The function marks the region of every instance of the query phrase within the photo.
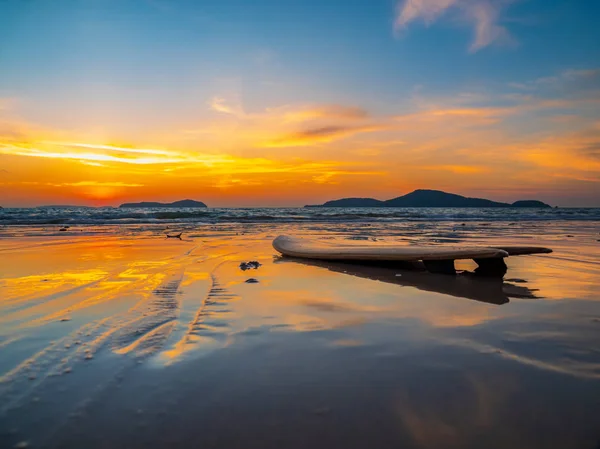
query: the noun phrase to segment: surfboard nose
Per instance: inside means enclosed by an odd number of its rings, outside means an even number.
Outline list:
[[[283,254],[283,253],[282,249],[285,244],[291,240],[290,237],[283,235],[279,235],[272,241],[272,245],[275,250]]]

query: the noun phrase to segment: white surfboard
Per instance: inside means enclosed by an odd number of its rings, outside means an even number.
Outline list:
[[[344,243],[310,239],[282,235],[273,240],[273,247],[284,256],[326,261],[368,262],[373,263],[386,263],[390,262],[407,263],[411,265],[420,264],[430,272],[448,274],[457,274],[453,262],[458,259],[472,259],[479,265],[475,270],[475,274],[485,276],[502,277],[508,270],[503,258],[514,255],[549,253],[553,251],[547,248],[535,247],[507,246],[499,248],[491,247],[445,246],[409,246],[375,242],[363,243]]]
[[[485,247],[431,246],[410,246],[383,244],[379,243],[357,244],[334,242],[281,235],[274,239],[273,246],[280,253],[287,256],[323,260],[379,261],[432,261],[466,259],[504,258],[509,256],[508,252],[501,249]]]

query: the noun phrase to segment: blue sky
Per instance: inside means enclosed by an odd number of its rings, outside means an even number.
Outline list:
[[[210,122],[215,113],[215,98],[244,113],[236,115],[239,127],[250,127],[249,116],[293,105],[338,105],[363,108],[372,117],[392,117],[440,107],[498,108],[524,102],[595,97],[599,90],[600,36],[597,23],[600,12],[600,2],[557,0],[334,0],[176,1],[156,0],[0,0],[0,97],[5,121],[65,134],[74,133],[73,138],[94,140],[95,145],[117,140],[134,146],[148,143],[146,130],[164,129],[164,134]],[[598,121],[598,105],[576,103],[534,112],[524,127],[523,116],[504,116],[496,131],[513,136],[511,145],[538,132],[540,139],[550,139],[549,126],[568,132],[585,132]],[[594,171],[564,186],[592,205],[597,192]],[[277,157],[257,144],[242,147],[223,143],[218,151],[237,156]],[[176,138],[171,142],[155,137],[155,143],[187,151],[194,143]],[[543,121],[544,115],[582,117],[565,125],[550,125]],[[329,149],[322,141],[318,149],[294,147],[308,160]],[[354,160],[352,155],[344,155],[340,142],[332,142],[331,152],[337,160]],[[561,197],[561,185],[545,187],[538,193],[552,199]],[[402,140],[402,135],[384,131],[378,142]],[[381,195],[401,187],[390,184],[388,190],[372,193]],[[475,181],[466,187],[467,194],[477,187]],[[447,152],[461,151],[455,143]],[[329,196],[326,185],[322,196]],[[226,201],[236,202],[234,195]]]
[[[600,2],[559,0],[495,1],[501,13],[496,22],[512,36],[507,42],[494,42],[474,53],[468,50],[474,38],[473,23],[461,16],[460,10],[452,8],[429,24],[417,17],[394,35],[393,25],[398,6],[388,0],[323,1],[319,0],[275,1],[270,0],[242,1],[88,0],[84,1],[4,0],[1,4],[0,35],[3,91],[16,85],[25,91],[43,83],[66,83],[96,74],[97,79],[106,79],[101,66],[111,66],[109,81],[126,83],[145,78],[148,82],[183,81],[190,80],[183,71],[204,71],[205,76],[260,76],[260,62],[267,63],[269,58],[275,59],[283,75],[325,79],[327,87],[337,86],[337,90],[363,88],[365,84],[378,83],[382,92],[396,93],[416,84],[426,84],[439,88],[450,88],[473,82],[519,82],[575,67],[587,67],[600,59],[597,25]]]

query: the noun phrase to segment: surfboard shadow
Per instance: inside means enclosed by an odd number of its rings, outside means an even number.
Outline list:
[[[510,297],[521,298],[537,298],[533,291],[527,287],[515,285],[498,278],[483,278],[467,272],[461,273],[456,276],[448,276],[441,274],[435,274],[425,271],[408,267],[401,267],[382,264],[358,264],[354,263],[325,261],[278,256],[274,263],[295,263],[324,268],[330,271],[372,280],[408,287],[414,287],[424,291],[439,293],[497,305],[502,305],[508,303]]]

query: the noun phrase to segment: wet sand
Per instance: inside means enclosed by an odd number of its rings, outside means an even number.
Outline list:
[[[3,228],[0,243],[0,447],[48,448],[157,448],[161,447],[278,448],[597,448],[600,443],[600,239],[593,222],[564,224],[441,224],[407,233],[380,224],[328,229],[307,225],[217,226],[184,228],[183,240],[164,238],[164,227],[71,228],[66,233],[53,228]],[[481,280],[464,274],[454,277],[392,268],[320,263],[280,258],[269,243],[280,231],[328,239],[379,239],[403,243],[535,244],[554,248],[554,254],[508,258],[509,270],[504,280]],[[258,269],[240,270],[240,262],[258,260],[262,265]],[[476,265],[465,260],[456,266],[468,271]]]

